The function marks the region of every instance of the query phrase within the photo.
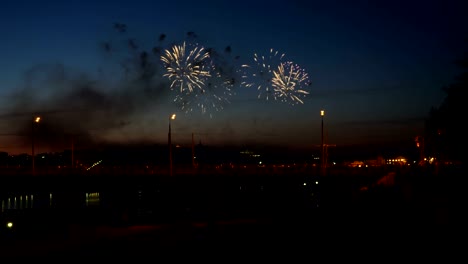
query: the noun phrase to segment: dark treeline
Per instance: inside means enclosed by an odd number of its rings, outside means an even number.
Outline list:
[[[467,148],[467,126],[463,123],[466,118],[465,114],[465,110],[468,87],[468,53],[466,53],[460,59],[456,61],[456,65],[460,68],[461,73],[455,77],[454,82],[443,88],[446,96],[440,106],[431,109],[429,116],[426,122],[426,133],[422,143],[425,148],[424,152],[428,155],[438,158],[443,161],[457,161],[466,164],[467,156],[465,153]]]

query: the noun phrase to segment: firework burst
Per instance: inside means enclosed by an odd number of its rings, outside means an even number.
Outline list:
[[[234,88],[237,83],[237,72],[235,69],[236,59],[231,58],[230,52],[219,53],[214,48],[209,48],[205,50],[209,53],[209,58],[204,61],[204,65],[207,70],[209,70],[209,76],[204,77],[204,85],[192,91],[179,92],[173,101],[186,113],[192,112],[200,110],[202,114],[209,114],[210,118],[213,118],[213,113],[223,110],[230,102],[230,98],[235,94]]]
[[[170,49],[166,49],[161,57],[161,61],[163,62],[166,72],[163,76],[168,78],[171,82],[170,88],[173,89],[177,86],[181,94],[190,93],[194,92],[197,89],[202,90],[206,80],[210,75],[210,71],[209,66],[212,64],[208,63],[209,59],[209,53],[205,51],[205,49],[196,45],[191,49],[188,50],[185,42],[181,45],[175,45]]]
[[[232,88],[234,85],[234,80],[224,78],[219,72],[215,72],[208,80],[204,88],[202,89],[198,89],[192,92],[181,93],[175,96],[174,102],[186,113],[192,112],[196,109],[200,110],[202,114],[209,114],[211,119],[213,117],[213,113],[219,111],[223,110],[226,105],[230,104],[230,98],[233,94]]]
[[[255,53],[253,58],[253,62],[251,65],[247,64],[241,65],[242,79],[241,85],[248,88],[252,87],[256,87],[258,94],[258,99],[264,99],[269,100],[271,97],[276,100],[276,95],[273,88],[272,83],[273,78],[275,78],[274,71],[282,62],[285,55],[278,52],[271,48],[268,55],[263,55],[261,56]]]
[[[304,104],[302,98],[309,94],[309,92],[305,90],[304,91],[305,87],[310,85],[308,74],[300,67],[296,64],[290,61],[279,64],[277,69],[272,72],[274,76],[272,80],[273,93],[277,99],[283,102],[289,102],[294,105],[299,103]]]

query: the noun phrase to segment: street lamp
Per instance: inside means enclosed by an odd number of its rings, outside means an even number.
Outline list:
[[[325,165],[324,141],[324,137],[323,133],[324,129],[324,119],[325,111],[323,110],[320,111],[321,119],[321,166],[322,176],[325,172]]]
[[[32,148],[32,174],[35,175],[35,158],[34,143],[35,131],[34,133],[35,124],[40,122],[41,117],[37,116],[33,118],[32,123],[32,132],[31,136]]]
[[[73,171],[74,167],[74,136],[72,133],[71,138],[71,168]]]
[[[168,138],[169,154],[170,172],[170,176],[173,176],[173,167],[172,154],[172,150],[171,133],[171,120],[175,120],[176,116],[176,114],[172,114],[169,118],[169,123]]]

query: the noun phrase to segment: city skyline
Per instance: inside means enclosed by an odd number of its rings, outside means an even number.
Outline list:
[[[466,20],[461,11],[465,4],[461,1],[416,1],[408,3],[401,1],[385,1],[373,4],[338,2],[329,3],[294,1],[287,5],[278,5],[268,2],[221,2],[213,3],[181,1],[154,4],[147,2],[86,2],[7,2],[2,9],[0,21],[9,39],[0,43],[0,90],[2,106],[0,110],[0,150],[15,154],[31,152],[32,119],[41,115],[41,121],[35,128],[35,143],[39,152],[64,150],[74,142],[78,149],[90,142],[163,144],[167,141],[169,116],[176,112],[177,117],[172,123],[172,140],[177,144],[189,144],[193,133],[197,142],[215,146],[275,145],[301,149],[315,149],[321,142],[320,111],[325,109],[325,143],[342,146],[406,144],[422,133],[431,107],[437,107],[444,98],[443,87],[451,83],[458,70],[452,62],[461,54],[466,36]],[[201,53],[194,65],[203,66],[199,71],[200,83],[189,86],[167,69],[177,64],[171,64],[182,47]],[[275,74],[288,75],[284,69],[295,71],[296,95],[284,87],[277,93],[274,89],[283,85]]]

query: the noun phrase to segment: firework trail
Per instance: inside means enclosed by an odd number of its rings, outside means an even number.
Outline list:
[[[261,56],[256,53],[254,55],[252,64],[247,64],[241,65],[241,75],[242,80],[241,85],[248,88],[252,87],[256,87],[258,92],[258,99],[264,99],[269,100],[272,96],[276,101],[276,95],[273,88],[272,83],[273,78],[275,78],[274,74],[274,70],[281,64],[285,55],[278,52],[271,48],[268,55],[263,55]]]
[[[206,80],[210,75],[209,53],[202,47],[196,45],[191,49],[187,49],[187,45],[184,41],[182,45],[175,45],[170,49],[166,49],[161,57],[161,61],[163,62],[166,72],[163,76],[168,78],[171,82],[170,88],[173,89],[177,86],[181,94],[192,93],[197,89],[202,90]]]
[[[304,104],[302,98],[309,94],[309,92],[305,90],[305,87],[310,85],[308,74],[298,65],[290,61],[279,64],[277,69],[272,72],[274,76],[272,80],[273,93],[277,99],[283,102],[288,102],[294,105],[299,103]]]
[[[197,89],[191,92],[178,93],[173,101],[186,113],[193,112],[196,108],[200,110],[203,115],[209,113],[211,119],[213,116],[213,112],[222,111],[226,105],[230,104],[230,97],[233,96],[234,92],[233,88],[235,84],[235,80],[231,77],[229,77],[213,65],[210,66],[211,71],[210,75],[206,80],[205,84],[202,89]]]
[[[198,108],[201,114],[209,114],[210,118],[214,117],[213,116],[213,112],[222,111],[226,105],[230,103],[228,97],[222,94],[218,94],[214,91],[210,89],[203,90],[199,90],[195,92],[182,95],[180,94],[176,95],[174,102],[178,105],[180,109],[186,113],[195,112]]]

